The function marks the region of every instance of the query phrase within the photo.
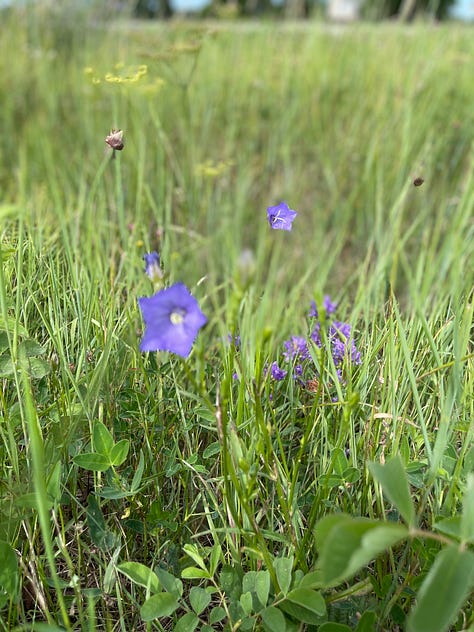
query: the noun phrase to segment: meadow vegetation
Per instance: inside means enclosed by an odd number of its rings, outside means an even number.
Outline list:
[[[177,630],[351,631],[406,630],[412,632],[474,629],[471,597],[474,580],[473,308],[474,238],[472,30],[454,26],[359,25],[348,29],[314,24],[236,23],[102,23],[33,10],[5,13],[1,36],[0,237],[0,630]],[[207,318],[188,357],[138,349],[145,328],[137,300],[157,290],[144,271],[143,254],[158,251],[167,284],[185,282]],[[284,201],[298,213],[290,232],[270,229],[265,209]],[[336,359],[334,319],[351,327],[345,353]],[[124,149],[113,151],[103,141],[112,129],[123,129]],[[288,349],[293,335],[306,338],[304,365]]]

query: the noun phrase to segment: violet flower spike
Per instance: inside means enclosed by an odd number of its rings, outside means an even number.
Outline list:
[[[270,227],[275,230],[281,230],[292,231],[292,223],[298,214],[296,211],[290,209],[286,203],[283,202],[275,206],[267,207],[267,217]]]
[[[207,318],[201,311],[197,301],[191,294],[186,286],[182,283],[177,283],[172,286],[161,290],[150,297],[143,297],[138,300],[145,324],[145,331],[140,346],[140,351],[169,351],[185,358],[190,354],[194,341],[200,328],[207,322]]]

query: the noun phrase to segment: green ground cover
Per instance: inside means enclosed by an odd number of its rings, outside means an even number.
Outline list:
[[[6,15],[1,27],[0,266],[0,622],[1,630],[251,630],[332,632],[406,629],[412,632],[474,629],[471,597],[474,584],[473,314],[474,236],[472,31],[466,28],[380,25],[343,29],[317,25],[92,23],[82,14],[72,20],[40,11]],[[144,326],[137,298],[152,296],[157,288],[144,272],[143,254],[159,251],[166,285],[184,281],[207,318],[188,357],[139,350]],[[290,232],[270,229],[265,209],[284,200],[299,213]],[[113,127],[124,130],[125,149],[113,153],[103,141]],[[305,337],[304,355],[293,352],[300,342],[291,336]],[[312,300],[318,305],[318,317],[307,318]]]

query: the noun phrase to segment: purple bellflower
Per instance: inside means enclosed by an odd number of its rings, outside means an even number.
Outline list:
[[[186,286],[182,283],[177,283],[172,286],[161,290],[150,297],[143,297],[138,300],[145,324],[145,331],[140,346],[140,351],[168,351],[186,358],[190,353],[199,329],[206,323],[207,319],[200,309],[197,301],[191,294]]]
[[[150,279],[155,283],[159,281],[163,278],[163,272],[160,266],[160,259],[159,254],[155,251],[150,253],[146,253],[143,257],[145,264],[145,272]]]
[[[271,228],[277,230],[277,229],[282,230],[291,231],[293,221],[296,217],[298,213],[295,211],[290,209],[286,203],[283,202],[275,206],[267,207],[267,217]]]

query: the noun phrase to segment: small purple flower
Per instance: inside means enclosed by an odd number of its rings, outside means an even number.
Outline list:
[[[233,344],[236,350],[240,349],[241,339],[239,334],[234,335],[230,333],[228,335],[228,340],[229,344]]]
[[[320,332],[321,330],[321,326],[320,322],[317,322],[310,335],[311,340],[313,340],[318,347],[321,348],[322,344]]]
[[[146,327],[140,346],[140,351],[168,351],[184,357],[189,355],[198,331],[207,321],[206,317],[201,311],[197,302],[183,283],[177,283],[170,287],[159,291],[150,297],[143,297],[138,299],[139,304]]]
[[[359,352],[351,335],[351,324],[335,321],[329,329],[329,338],[331,343],[333,359],[336,366],[338,366],[347,354],[353,364],[361,364],[361,357]]]
[[[275,229],[291,231],[292,227],[292,223],[298,213],[295,211],[290,209],[286,203],[283,202],[275,206],[267,207],[267,217],[271,228],[277,230]]]
[[[336,310],[337,304],[332,302],[329,295],[325,295],[323,299],[323,308],[327,317],[333,314]],[[317,310],[316,301],[312,300],[310,310],[308,314],[309,318],[319,318],[318,308]]]
[[[160,259],[159,254],[155,251],[150,253],[146,253],[143,257],[145,264],[145,268],[144,270],[147,275],[154,283],[163,278],[163,272],[160,266]]]
[[[307,342],[305,338],[301,336],[293,336],[288,340],[284,342],[285,349],[284,356],[286,361],[299,360],[304,360],[310,357]]]
[[[272,363],[271,368],[271,375],[274,380],[279,381],[283,380],[286,376],[287,375],[287,371],[279,367],[276,361]]]

